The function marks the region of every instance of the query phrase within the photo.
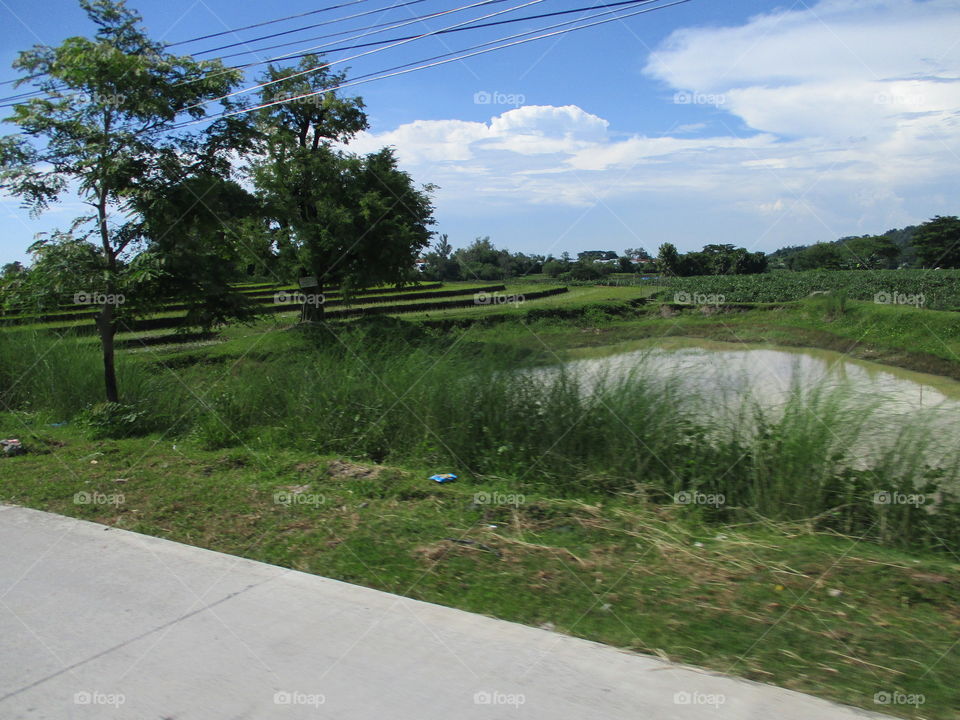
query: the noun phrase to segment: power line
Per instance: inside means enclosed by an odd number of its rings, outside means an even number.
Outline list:
[[[227,58],[257,53],[307,42],[341,36],[360,30],[365,30],[379,28],[384,28],[387,26],[393,25],[398,21],[393,20],[347,30],[343,30],[277,44],[233,53],[218,55],[218,59],[223,60]],[[432,17],[432,13],[412,17],[411,20],[419,21],[428,19]],[[202,51],[193,55],[199,55],[207,53],[209,51]],[[504,2],[507,0],[493,0],[496,2]]]
[[[686,3],[691,0],[675,0],[670,3],[644,8],[601,21],[544,34],[513,42],[506,41],[563,26],[586,21],[621,11],[616,9],[515,34],[465,48],[358,76],[336,86],[319,91],[305,94],[301,96],[272,102],[175,124],[163,130],[151,131],[158,132],[174,129],[236,115],[341,89],[352,86],[389,78],[449,63],[550,37],[561,36],[573,32]],[[487,27],[532,19],[537,19],[603,8],[616,8],[629,9],[622,6],[648,5],[659,0],[628,0],[567,10],[472,25],[478,21],[544,1],[534,0],[527,3],[438,30],[399,40],[389,47],[379,49],[386,50],[410,40],[457,31]],[[330,65],[347,61],[371,54],[378,51],[370,51],[353,57],[341,59],[303,72],[310,72]],[[492,1],[504,0],[487,0],[447,12],[451,12],[487,4]],[[273,83],[267,83],[262,85],[251,87],[237,92],[247,92]],[[303,56],[289,54],[274,59],[292,59]],[[261,62],[244,65],[232,69],[241,69],[273,60],[268,60]],[[238,93],[207,101],[204,105],[224,99]],[[483,50],[477,49],[497,43],[505,44]],[[393,42],[398,39],[390,39],[377,44]],[[333,52],[353,48],[335,48]],[[411,64],[418,66],[410,68]]]
[[[501,20],[462,27],[440,30],[436,34],[443,34],[467,31],[502,25],[587,11],[635,4],[644,0],[621,0],[620,2],[601,4],[539,14]],[[220,60],[231,57],[256,53],[262,51],[345,34],[351,31],[342,31],[335,33],[303,39],[296,41],[219,56]],[[312,53],[288,53],[270,59],[236,65],[233,69],[245,69],[259,65],[286,59],[296,59]],[[323,51],[329,53],[387,43],[399,40],[411,39],[416,36],[405,36],[376,41],[372,41],[368,43],[348,46],[340,46]],[[417,20],[431,16],[420,16]],[[325,46],[316,46],[315,50]],[[500,3],[505,0],[495,0]],[[385,28],[382,32],[392,28]]]
[[[391,27],[382,29],[380,32],[409,25],[419,20],[437,17],[457,12],[475,7],[480,7],[491,4],[503,3],[507,0],[481,0],[472,4],[466,5],[451,9],[413,18],[400,23],[382,23],[370,26],[369,28],[376,28],[385,25],[391,25]],[[0,98],[0,107],[10,107],[16,105],[19,101],[44,95],[47,91],[38,89],[29,93],[24,93],[4,98]],[[368,11],[368,15],[371,12],[378,12],[387,10],[423,1],[424,0],[410,0],[410,1],[379,8],[373,11]],[[216,76],[218,74],[224,74],[236,69],[244,69],[247,65],[243,65],[237,68],[229,68],[220,73],[215,74],[208,77]],[[348,38],[348,40],[359,39],[373,33],[368,32]],[[261,64],[283,59],[287,56],[282,55],[275,58],[268,59]],[[354,16],[344,17],[328,22],[338,22],[349,19]],[[64,85],[52,88],[54,91],[61,90],[68,87]],[[47,73],[41,73],[22,80],[40,77]],[[354,32],[357,30],[363,30],[368,28],[360,27],[346,32]],[[480,17],[480,19],[493,16],[489,15]],[[188,83],[193,81],[186,81],[180,84]],[[536,2],[542,2],[545,0],[536,0]],[[316,47],[325,47],[322,45]],[[202,54],[204,51],[196,54]],[[307,48],[310,49],[317,49],[315,48]]]
[[[641,4],[646,4],[656,0],[620,0],[619,2],[609,3],[538,14],[474,24],[476,19],[461,27],[453,27],[436,31],[438,35],[443,34],[468,31],[538,19],[542,19],[587,11]],[[323,52],[338,52],[415,39],[422,36],[416,35],[396,37],[364,43],[331,48]],[[309,52],[300,54],[289,53],[264,60],[235,66],[224,71],[228,72],[239,69],[244,69],[281,60],[297,59],[314,53]],[[398,24],[383,23],[379,25],[393,25],[389,28],[384,28],[381,32],[408,24],[413,21]],[[379,34],[375,32],[362,34],[348,39],[361,38],[370,34]],[[417,17],[413,20],[437,16],[434,14]],[[0,101],[12,101],[20,98],[0,98]],[[7,107],[17,103],[1,104],[0,107]],[[341,35],[352,31],[342,31],[333,35]],[[249,54],[257,50],[249,50],[239,54]],[[44,91],[36,91],[31,95],[39,95]],[[310,50],[315,50],[326,46],[316,46]],[[502,2],[506,0],[490,0],[494,2]],[[303,42],[319,38],[304,39]],[[557,27],[559,25],[552,25],[547,28]],[[597,17],[605,13],[586,18]]]
[[[238,28],[234,28],[189,39],[165,44],[166,48],[221,36],[281,22],[288,20],[309,16],[366,2],[368,0],[351,0],[351,1],[327,7],[271,20],[261,22]]]
[[[657,0],[622,0],[618,2],[582,7],[578,8],[526,16],[440,30],[435,33],[437,35],[475,30],[537,19],[543,19],[547,18],[599,9],[620,7],[641,4],[648,4]],[[340,46],[324,50],[324,53],[331,53],[390,43],[397,41],[413,39],[421,36],[404,36],[347,46]],[[289,60],[301,58],[314,53],[313,52],[298,54],[289,53],[269,60],[253,62],[235,66],[235,69],[245,69],[278,60]]]
[[[191,53],[195,56],[210,54],[222,50],[266,39],[283,36],[345,21],[365,16],[425,2],[427,0],[408,0],[404,2],[398,3],[385,7],[367,11],[289,30],[248,39],[213,48]],[[506,0],[490,0],[503,3]],[[293,42],[305,42],[311,39]],[[252,50],[248,52],[257,52],[257,50]]]
[[[351,0],[351,1],[315,10],[265,21],[238,28],[233,28],[172,43],[165,43],[163,47],[172,47],[239,32],[281,22],[367,2],[369,0]],[[328,24],[356,18],[365,15],[373,14],[425,1],[426,0],[407,0],[407,1],[386,6],[325,22],[320,24]],[[39,73],[26,77],[0,81],[0,85],[10,85],[35,79],[43,76],[48,73]],[[263,37],[251,39],[245,42],[254,42],[261,39],[266,39],[276,35],[268,35]],[[319,24],[302,28],[301,30],[319,26]],[[194,54],[204,54],[204,50]]]
[[[364,76],[318,91],[237,110],[176,124],[164,129],[166,131],[238,115],[282,104],[289,103],[349,87],[410,73],[523,44],[547,38],[565,35],[570,33],[687,3],[692,0],[673,0],[672,2],[652,7],[646,7],[599,21],[536,36],[473,52],[467,52],[469,48],[434,57],[441,58],[447,55],[464,54],[430,63],[433,58],[416,62],[425,63],[413,68],[403,69],[414,62],[369,74],[374,77]],[[491,44],[534,32],[539,32],[541,29],[502,38],[485,44]],[[563,25],[590,19],[592,18],[581,18],[557,25]],[[637,0],[645,5],[658,0]],[[607,12],[600,15],[611,14]]]
[[[438,34],[440,31],[430,31],[383,47],[374,49],[345,58],[341,58],[315,67],[295,72],[280,79],[268,81],[226,94],[220,97],[207,100],[183,109],[189,110],[243,94],[322,69],[380,52],[420,39]],[[458,27],[480,19],[485,19],[543,2],[546,0],[529,0],[527,2],[477,18],[452,25],[447,28]],[[471,4],[439,13],[443,15],[488,4],[491,0],[481,0]]]

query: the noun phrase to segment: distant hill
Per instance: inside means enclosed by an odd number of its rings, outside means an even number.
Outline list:
[[[876,236],[867,235],[861,236],[847,236],[826,244],[833,245],[840,245],[859,237],[881,237],[891,239],[901,250],[900,263],[914,266],[916,259],[916,252],[912,244],[912,238],[918,226],[909,226],[901,229],[891,229],[880,235]],[[805,245],[783,247],[767,255],[772,266],[776,266],[809,247]]]

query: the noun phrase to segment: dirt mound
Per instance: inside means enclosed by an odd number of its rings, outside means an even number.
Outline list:
[[[362,465],[342,460],[334,460],[327,466],[326,473],[331,477],[341,479],[373,479],[379,477],[384,469],[380,467]]]

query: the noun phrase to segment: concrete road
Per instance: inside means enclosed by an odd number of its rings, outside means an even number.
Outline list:
[[[38,720],[113,718],[186,720],[335,718],[339,720],[396,719],[428,720],[540,718],[554,720],[645,718],[652,720],[728,719],[827,720],[880,717],[789,691],[715,675],[535,628],[514,624],[210,551],[38,511],[0,505],[0,718]]]

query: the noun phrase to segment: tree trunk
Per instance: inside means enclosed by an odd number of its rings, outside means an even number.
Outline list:
[[[112,304],[104,304],[96,317],[96,322],[102,349],[106,397],[107,401],[115,403],[119,402],[114,356],[114,341],[116,328],[113,317],[114,310]]]
[[[305,301],[301,307],[301,322],[305,323],[318,322],[322,322],[324,318],[324,305],[323,286],[321,282],[317,286],[300,289],[305,297]]]
[[[105,387],[107,402],[119,403],[114,357],[114,342],[116,327],[114,318],[115,306],[109,302],[105,302],[96,316],[96,323],[101,343],[103,359]],[[111,300],[110,295],[114,295],[117,271],[116,258],[118,251],[111,245],[107,222],[107,188],[102,184],[98,190],[97,219],[102,249],[106,260],[107,282],[105,292],[108,296],[107,300]],[[105,119],[105,134],[109,133],[111,119],[109,115]]]

